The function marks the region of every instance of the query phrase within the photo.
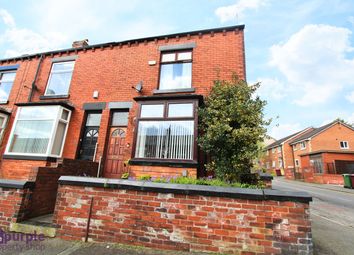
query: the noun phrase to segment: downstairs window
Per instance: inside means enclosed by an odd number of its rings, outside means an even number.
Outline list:
[[[170,102],[166,101],[153,104],[141,104],[136,139],[135,158],[144,159],[178,160],[195,160],[195,145],[196,119],[195,108],[197,104],[196,101],[182,102]]]
[[[17,113],[6,150],[6,154],[11,155],[47,156],[60,157],[62,153],[67,129],[70,118],[71,111],[61,106],[27,106],[25,107],[19,107]]]

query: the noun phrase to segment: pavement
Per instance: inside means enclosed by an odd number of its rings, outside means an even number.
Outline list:
[[[205,255],[208,253],[203,253],[181,252],[175,251],[159,250],[142,247],[116,244],[98,243],[90,243],[67,241],[57,238],[46,238],[41,241],[33,241],[29,243],[17,241],[11,241],[6,244],[0,244],[0,254],[3,255],[64,255],[98,255],[102,254],[107,255]]]
[[[305,182],[287,180],[282,177],[276,177],[273,181],[273,189],[288,191],[304,191],[313,196],[313,201],[310,205],[310,212],[312,223],[312,230],[314,246],[314,254],[326,255],[327,254],[350,255],[354,254],[354,190],[344,188],[337,185],[317,184],[303,183]]]

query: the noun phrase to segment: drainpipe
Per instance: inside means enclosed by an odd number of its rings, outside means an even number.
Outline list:
[[[39,61],[36,71],[34,79],[32,83],[32,84],[28,98],[28,102],[31,102],[33,94],[33,91],[37,89],[36,82],[38,75],[41,64],[43,60],[43,55],[41,55]]]

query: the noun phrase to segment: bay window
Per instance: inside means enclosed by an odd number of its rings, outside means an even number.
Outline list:
[[[190,49],[189,51],[175,52],[170,52],[162,53],[161,57],[160,74],[160,79],[159,90],[182,89],[191,88],[192,84],[192,52]]]
[[[196,119],[195,108],[197,104],[196,101],[185,101],[181,102],[163,101],[165,102],[160,102],[145,104],[141,104],[140,109],[140,115],[138,119],[137,128],[135,154],[135,159],[150,159],[173,160],[195,160],[194,153],[195,149],[196,123]]]
[[[64,143],[67,129],[70,118],[71,111],[59,105],[52,105],[48,106],[31,106],[19,107],[17,113],[6,150],[6,154],[11,155],[49,156],[54,157],[60,157],[62,153]]]

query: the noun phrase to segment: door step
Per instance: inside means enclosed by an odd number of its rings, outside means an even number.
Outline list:
[[[22,222],[16,223],[11,223],[10,226],[10,231],[14,232],[30,234],[44,235],[46,237],[55,237],[56,235],[56,227],[52,222],[52,215],[46,215],[34,218]]]

